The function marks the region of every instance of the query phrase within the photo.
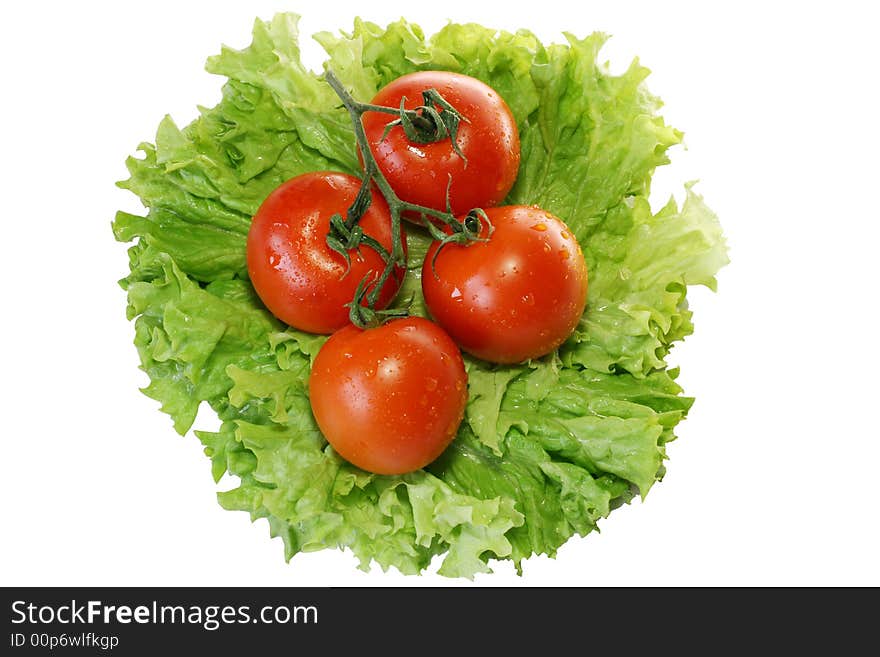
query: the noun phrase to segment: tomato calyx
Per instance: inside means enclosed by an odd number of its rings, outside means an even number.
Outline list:
[[[365,244],[377,252],[387,264],[391,258],[391,254],[376,240],[365,233],[358,223],[369,208],[371,203],[370,179],[365,177],[352,205],[347,209],[345,220],[338,212],[330,217],[330,229],[326,237],[326,242],[329,247],[343,257],[346,263],[346,270],[343,277],[349,273],[351,266],[350,250],[358,250],[361,244]]]
[[[405,95],[400,100],[399,118],[389,122],[385,127],[382,137],[383,141],[395,126],[400,125],[408,139],[415,143],[424,144],[437,142],[449,138],[454,151],[464,162],[467,167],[467,158],[458,145],[458,130],[461,122],[470,123],[469,119],[460,114],[436,89],[431,88],[422,92],[423,104],[413,110],[406,109],[405,104],[407,100]],[[371,111],[387,112],[388,108],[376,105],[369,105]]]
[[[445,231],[429,221],[426,226],[433,239],[439,243],[431,259],[431,271],[437,277],[435,265],[438,256],[446,245],[455,244],[465,246],[475,242],[488,242],[495,229],[487,213],[480,207],[467,213],[461,220],[456,219],[446,225],[449,230]]]
[[[450,138],[454,149],[461,156],[456,139],[460,123],[467,120],[433,88],[423,92],[424,105],[414,110],[406,110],[402,101],[399,109],[364,103],[355,100],[331,69],[326,69],[325,80],[339,97],[351,118],[357,144],[363,160],[364,173],[362,186],[355,200],[346,212],[346,219],[338,213],[331,218],[331,227],[326,239],[329,247],[340,254],[350,263],[350,252],[365,244],[375,249],[386,264],[378,280],[368,275],[359,283],[358,291],[349,306],[351,323],[360,328],[374,326],[392,317],[408,316],[407,308],[376,309],[379,292],[397,267],[406,268],[406,256],[401,233],[401,221],[404,214],[418,217],[433,235],[447,243],[465,244],[476,241],[485,241],[489,238],[482,236],[484,222],[489,220],[482,208],[471,209],[461,221],[452,213],[449,198],[451,177],[446,190],[446,210],[440,210],[404,201],[396,194],[378,166],[365,133],[362,118],[365,112],[380,112],[400,115],[386,127],[386,133],[396,125],[401,125],[409,138],[424,143]],[[391,216],[392,248],[390,253],[377,244],[373,244],[356,225],[370,204],[370,188],[374,183],[387,203]],[[439,226],[445,226],[449,232],[444,232]]]
[[[412,298],[408,299],[402,306],[382,309],[375,308],[376,299],[387,281],[388,276],[384,270],[382,275],[376,279],[368,276],[361,280],[357,287],[352,300],[344,305],[349,308],[349,319],[353,325],[363,329],[375,328],[392,319],[404,318],[409,316],[409,307],[412,302]]]

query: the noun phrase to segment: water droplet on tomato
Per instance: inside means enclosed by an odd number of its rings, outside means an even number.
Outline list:
[[[456,287],[455,287],[452,292],[450,296],[451,299],[455,300],[460,302],[462,299],[462,293],[460,289]]]
[[[531,293],[526,293],[528,294],[523,295],[521,299],[523,303],[529,306],[534,306],[535,302],[534,297]]]
[[[429,377],[426,381],[426,386],[427,390],[431,391],[436,390],[438,386],[438,382],[436,378]]]
[[[539,232],[543,232],[547,230],[547,226],[544,222],[540,222],[531,226],[531,229]]]

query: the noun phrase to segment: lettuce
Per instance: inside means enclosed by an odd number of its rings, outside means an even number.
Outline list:
[[[424,470],[403,476],[376,476],[342,461],[324,439],[311,416],[307,392],[308,369],[324,339],[279,324],[262,306],[246,278],[245,243],[251,216],[276,185],[300,173],[328,169],[358,174],[351,123],[331,89],[301,62],[296,15],[284,14],[254,24],[252,45],[242,50],[224,48],[207,62],[208,71],[227,77],[221,101],[182,129],[163,118],[154,141],[140,145],[141,156],[128,158],[129,179],[119,184],[142,198],[145,216],[119,212],[112,226],[117,240],[129,242],[130,272],[123,280],[141,362],[151,381],[143,392],[158,401],[181,435],[189,431],[204,401],[223,421],[217,432],[197,431],[217,482],[226,472],[238,478],[238,487],[218,494],[221,506],[268,520],[271,534],[283,540],[287,560],[299,552],[335,547],[351,550],[360,563],[419,574],[440,554],[439,574],[460,578],[488,571],[490,559],[510,559],[517,565],[536,552],[552,555],[570,536],[587,534],[615,508],[647,493],[664,472],[665,447],[691,406],[664,360],[673,344],[694,330],[685,297],[689,285],[715,286],[714,273],[728,261],[718,219],[689,186],[680,209],[673,200],[654,214],[648,201],[652,174],[682,137],[657,114],[661,104],[642,85],[648,71],[636,62],[616,77],[596,62],[605,38],[601,33],[545,47],[530,31],[500,32],[472,24],[450,24],[428,40],[418,26],[402,20],[383,28],[356,18],[352,34],[316,34],[339,78],[364,100],[398,75],[421,69],[455,70],[483,79],[504,97],[519,122],[523,163],[509,202],[538,204],[565,219],[581,243],[590,272],[589,305],[576,331],[556,353],[520,366],[496,366],[466,357],[470,396],[465,419],[451,448]],[[411,270],[402,294],[413,297],[414,312],[425,315],[418,277],[429,237],[413,228],[409,242]]]

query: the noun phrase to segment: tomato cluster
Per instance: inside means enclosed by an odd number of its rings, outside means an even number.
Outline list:
[[[460,350],[495,363],[518,363],[552,352],[571,334],[585,309],[588,273],[579,244],[563,221],[536,206],[500,206],[516,180],[521,155],[517,125],[505,101],[492,89],[474,78],[449,72],[425,71],[400,77],[381,90],[370,104],[345,103],[354,118],[367,185],[374,181],[365,204],[368,188],[352,176],[331,172],[308,173],[285,182],[266,199],[254,217],[247,245],[248,271],[255,290],[273,315],[297,329],[332,335],[316,357],[309,380],[309,393],[314,417],[328,441],[343,458],[364,469],[379,474],[399,474],[422,468],[440,455],[456,435],[467,401],[467,377]],[[421,287],[432,320],[409,316],[367,328],[352,325],[353,309],[369,306],[380,311],[394,299],[406,270],[389,254],[406,253],[401,217],[430,223],[435,240],[424,259]],[[420,139],[414,124],[436,123],[443,121],[438,137]],[[327,237],[344,222],[345,244]],[[356,215],[343,222],[342,213],[359,205]],[[389,125],[388,114],[397,111],[402,119]]]

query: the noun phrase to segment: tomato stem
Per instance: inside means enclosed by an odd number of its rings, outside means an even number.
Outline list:
[[[359,102],[354,99],[329,67],[325,72],[325,80],[339,97],[351,118],[357,145],[363,160],[364,182],[357,198],[348,210],[344,221],[331,219],[331,230],[327,237],[328,245],[349,261],[348,249],[357,248],[362,241],[375,248],[386,264],[380,276],[369,276],[362,280],[349,307],[351,322],[361,328],[377,325],[391,317],[407,316],[406,309],[375,310],[382,289],[397,267],[405,268],[407,264],[402,239],[401,221],[404,213],[417,216],[421,224],[426,226],[434,238],[441,240],[441,247],[448,243],[466,244],[475,241],[486,241],[493,230],[484,210],[476,208],[467,213],[463,221],[459,221],[451,211],[448,185],[445,211],[410,203],[399,198],[379,168],[371,149],[362,122],[363,113],[372,111],[398,115],[398,119],[389,123],[385,132],[400,124],[410,140],[422,143],[450,138],[455,151],[463,158],[456,141],[459,122],[467,120],[433,88],[423,92],[424,105],[415,110],[406,110],[402,101],[400,109]],[[373,240],[368,241],[356,224],[369,207],[371,182],[375,184],[387,203],[391,217],[392,249],[390,254]],[[483,221],[488,225],[488,236],[481,236]],[[434,222],[443,223],[449,232],[443,232]]]

